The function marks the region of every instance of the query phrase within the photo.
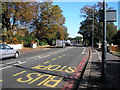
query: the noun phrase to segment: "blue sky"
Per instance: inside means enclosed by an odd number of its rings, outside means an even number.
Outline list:
[[[80,15],[81,15],[80,10],[83,6],[88,5],[93,5],[97,3],[95,2],[54,2],[53,4],[55,5],[59,5],[63,11],[63,15],[65,16],[66,20],[65,25],[68,29],[69,37],[73,37],[78,36],[80,35],[76,33],[79,31],[80,21],[81,23],[84,19],[85,18],[81,18]],[[107,4],[111,7],[112,7],[117,10],[118,8],[118,3],[116,2],[110,2]],[[119,25],[117,23],[114,24]]]

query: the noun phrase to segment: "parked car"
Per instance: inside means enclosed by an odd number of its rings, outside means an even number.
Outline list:
[[[20,52],[18,50],[14,49],[6,44],[4,44],[0,43],[0,59],[5,58],[11,57],[18,58],[20,54]]]

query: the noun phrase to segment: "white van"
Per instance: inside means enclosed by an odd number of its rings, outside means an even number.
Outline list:
[[[65,40],[56,40],[56,47],[65,47]]]

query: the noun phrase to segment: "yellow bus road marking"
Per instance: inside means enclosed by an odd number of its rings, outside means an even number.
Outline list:
[[[27,71],[23,71],[18,73],[17,73],[12,76],[17,76],[26,72]]]
[[[61,78],[58,80],[53,79],[57,76],[53,76],[50,80],[46,81],[43,85],[45,86],[54,88],[55,87],[61,82],[63,78]],[[50,82],[54,83],[51,85]]]
[[[44,65],[46,66],[40,65],[38,65],[31,68],[33,69],[42,70],[55,71],[59,71],[63,72],[72,73],[76,70],[76,67],[71,67],[58,65],[54,65],[50,64],[51,65]]]
[[[3,82],[3,80],[0,80],[0,82]]]
[[[59,56],[56,58],[61,58],[63,56]]]
[[[63,56],[59,56],[56,58],[54,58],[50,60],[43,63],[44,64],[46,64],[50,62],[51,61],[53,61],[64,56],[66,56],[66,54],[61,55]]]
[[[44,74],[39,77],[35,79],[28,83],[29,84],[31,84],[40,79],[43,77],[49,76],[48,77],[48,78],[44,80],[40,83],[37,85],[41,85],[42,84],[47,80],[53,76],[51,75]]]
[[[44,64],[46,64],[50,62],[51,61],[48,61],[44,62]]]
[[[25,76],[29,79],[25,80],[27,79],[24,79],[24,77],[22,78],[18,78],[16,81],[24,83],[31,82],[29,81],[33,80],[33,76],[32,78],[33,75],[38,77],[42,74],[38,73],[30,73]]]
[[[56,60],[58,58],[54,58],[51,60]]]
[[[63,67],[59,70],[55,70],[58,71],[62,71],[68,66],[65,66]]]
[[[40,86],[41,85],[54,88],[55,87],[61,82],[63,78],[60,78],[60,77],[47,74],[33,73],[27,73],[25,74],[24,72],[25,76],[26,77],[18,77],[16,80],[17,82],[31,84],[37,84],[37,86]],[[18,73],[20,74],[24,73],[22,72],[24,71],[20,72]],[[16,76],[18,74],[17,72]],[[14,74],[13,76],[15,76]]]

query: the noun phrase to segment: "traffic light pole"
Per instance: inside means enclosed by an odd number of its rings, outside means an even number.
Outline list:
[[[105,77],[106,71],[105,72],[106,68],[106,55],[107,49],[106,44],[107,46],[106,37],[106,5],[105,0],[103,0],[103,41],[102,54],[102,73],[101,74],[102,80],[106,78]]]

